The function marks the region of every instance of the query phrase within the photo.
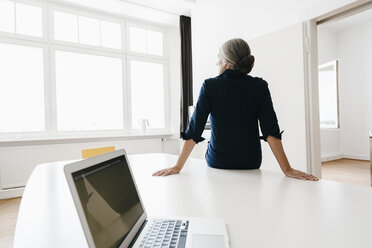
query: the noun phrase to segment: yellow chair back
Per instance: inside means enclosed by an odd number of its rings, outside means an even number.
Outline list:
[[[109,147],[96,148],[90,149],[83,149],[82,152],[82,158],[84,159],[96,156],[107,153],[114,151],[115,151],[115,147],[113,146]]]

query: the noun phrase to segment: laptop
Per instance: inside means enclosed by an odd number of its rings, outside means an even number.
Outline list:
[[[229,248],[227,229],[224,221],[220,219],[186,218],[176,218],[168,217],[162,218],[148,217],[129,164],[130,163],[124,149],[112,152],[65,165],[64,171],[82,226],[89,247],[106,248],[106,247],[163,248]]]

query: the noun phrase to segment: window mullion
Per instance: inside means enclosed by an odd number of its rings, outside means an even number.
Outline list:
[[[14,8],[14,34],[18,33],[17,32],[17,25],[16,10],[16,3],[17,2],[13,1],[14,5],[13,4]]]
[[[50,128],[49,132],[52,134],[56,134],[57,130],[57,109],[56,102],[57,104],[56,93],[56,73],[55,52],[55,48],[51,46],[49,46],[49,63],[50,75],[49,80],[50,86],[49,84],[50,92]]]
[[[122,61],[122,71],[123,93],[123,112],[124,110],[123,117],[123,131],[126,133],[130,133],[131,121],[130,115],[131,113],[129,105],[130,103],[129,81],[128,72],[129,74],[128,65],[128,58],[126,54],[127,49],[128,39],[126,23],[123,21],[119,24],[121,24],[121,44],[122,48],[121,49],[124,53]]]
[[[55,70],[56,72],[55,63],[55,50],[51,42],[53,39],[54,32],[53,17],[52,11],[48,3],[47,7],[48,11],[47,22],[47,30],[48,52],[48,59],[49,75],[48,79],[49,85],[49,99],[48,103],[49,107],[49,118],[48,133],[52,135],[57,133],[57,119],[56,110],[57,112],[56,103],[56,86],[55,88],[56,83]]]
[[[130,90],[129,84],[128,71],[128,61],[126,56],[123,56],[122,69],[123,74],[122,78],[123,86],[123,112],[124,110],[123,117],[123,129],[125,133],[129,132],[131,126],[130,121],[130,110],[129,103],[130,95],[129,88]]]
[[[45,116],[45,132],[50,134],[51,130],[51,101],[50,80],[50,66],[49,45],[44,43],[43,48],[44,46],[43,51],[44,75],[44,96],[45,102],[44,100]],[[49,11],[47,7],[47,9],[43,8],[42,13],[43,17],[42,19],[43,35],[43,39],[49,41],[49,29],[48,31],[49,24],[48,26],[49,20]]]

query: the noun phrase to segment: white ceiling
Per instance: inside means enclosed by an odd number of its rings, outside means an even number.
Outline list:
[[[190,10],[193,5],[194,5],[196,1],[194,0],[120,0],[124,2],[129,2],[140,5],[145,6],[164,11],[170,13],[178,14],[179,15],[189,15],[191,14]]]
[[[194,4],[195,6],[195,0],[51,0],[51,1],[71,4],[71,5],[94,9],[121,16],[148,21],[147,22],[164,24],[174,26],[178,25],[180,15],[191,15],[191,9]]]
[[[325,23],[321,25],[318,26],[321,28],[331,30],[337,32],[338,32],[343,29],[345,29],[371,21],[372,21],[372,8],[370,9],[351,16],[344,18],[343,19],[328,23]]]
[[[285,15],[289,14],[295,16],[302,12],[315,6],[318,7],[332,0],[243,0],[217,0],[213,1],[207,0],[50,0],[54,2],[66,2],[74,5],[86,7],[118,15],[136,19],[146,20],[150,22],[177,26],[179,21],[179,15],[186,15],[191,16],[192,9],[200,5],[210,4],[212,10],[214,5],[221,5],[226,6],[227,14],[236,13],[249,13],[253,11],[257,14],[270,18],[273,10],[276,13],[281,12]],[[371,14],[362,13],[360,17],[353,17],[349,20],[346,19],[331,25],[336,29],[358,22],[366,21]],[[249,6],[249,10],[241,10],[238,6]],[[239,14],[235,17],[239,19]],[[342,0],[333,0],[337,2]]]

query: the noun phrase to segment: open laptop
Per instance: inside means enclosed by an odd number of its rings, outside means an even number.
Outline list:
[[[225,222],[219,219],[185,218],[157,218],[147,217],[140,195],[131,171],[125,150],[118,150],[113,152],[65,165],[64,170],[67,180],[89,247],[123,247],[148,248],[152,247],[161,248],[228,248],[228,237]]]

